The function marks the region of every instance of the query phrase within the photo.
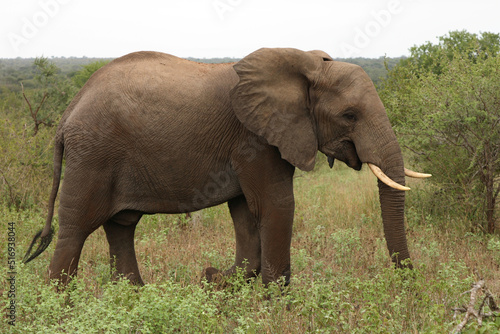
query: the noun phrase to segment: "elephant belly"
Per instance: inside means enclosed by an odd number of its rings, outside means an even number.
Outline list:
[[[121,183],[124,183],[123,194],[127,194],[124,200],[128,209],[134,209],[149,213],[174,213],[191,212],[223,203],[241,194],[242,192],[235,172],[229,168],[218,168],[208,171],[204,169],[201,173],[199,168],[193,168],[194,164],[190,168],[177,166],[170,168],[168,172],[161,170],[156,173],[152,170],[147,170],[147,167],[141,166],[130,172],[121,174],[131,176],[128,180],[122,178]]]

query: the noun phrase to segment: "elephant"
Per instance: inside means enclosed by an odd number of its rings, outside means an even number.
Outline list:
[[[117,274],[126,277],[134,284],[143,285],[134,248],[134,233],[141,216],[158,213],[174,214],[191,212],[227,202],[234,225],[236,246],[234,266],[223,271],[210,267],[205,270],[207,281],[230,275],[240,267],[248,278],[261,274],[263,284],[274,282],[289,283],[291,272],[290,250],[295,206],[293,184],[295,168],[310,172],[314,168],[319,151],[326,156],[331,167],[336,159],[359,171],[365,162],[377,175],[382,218],[388,251],[396,267],[411,266],[404,223],[405,188],[405,170],[401,150],[383,105],[370,78],[359,66],[334,60],[324,51],[303,51],[291,48],[261,48],[235,63],[202,64],[159,52],[135,52],[116,59],[94,73],[63,113],[55,135],[53,182],[45,226],[34,238],[23,262],[29,262],[47,248],[53,236],[52,220],[65,156],[65,172],[60,194],[58,239],[48,272],[50,277],[64,285],[75,275],[84,242],[93,231],[103,226],[109,246],[109,253]],[[412,176],[425,177],[429,175],[412,172]]]

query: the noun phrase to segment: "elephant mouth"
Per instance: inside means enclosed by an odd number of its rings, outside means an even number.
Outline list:
[[[343,141],[332,147],[324,147],[320,150],[327,156],[330,168],[334,166],[335,159],[344,162],[348,167],[352,168],[357,171],[361,170],[362,163],[357,153],[354,143],[350,141]]]
[[[323,147],[319,150],[327,156],[329,166],[332,168],[336,159],[342,161],[348,166],[358,171],[362,168],[362,163],[357,154],[355,146],[351,141],[344,141],[334,146],[337,148],[343,148],[339,150],[330,149]],[[390,178],[375,164],[368,162],[367,163],[373,174],[382,182],[394,189],[406,191],[411,189],[397,183]],[[415,172],[406,168],[404,168],[405,175],[414,178],[427,178],[433,176],[430,174]]]
[[[342,161],[349,167],[358,171],[361,170],[362,162],[359,157],[355,146],[352,141],[344,140],[336,143],[332,142],[322,146],[319,150],[327,156],[329,167],[332,168],[336,159]],[[367,161],[366,162],[373,174],[382,182],[394,189],[406,191],[411,189],[397,183],[391,179],[376,165]],[[415,172],[406,168],[404,168],[405,175],[414,178],[427,178],[433,176],[430,174]]]

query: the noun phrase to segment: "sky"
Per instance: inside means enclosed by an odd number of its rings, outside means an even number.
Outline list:
[[[397,57],[409,54],[409,48],[429,41],[436,44],[438,36],[442,36],[453,30],[466,30],[472,33],[489,32],[500,33],[500,0],[327,0],[178,0],[174,1],[136,0],[107,1],[103,0],[2,0],[0,7],[0,58],[33,57],[118,57],[134,51],[148,50],[165,52],[182,57],[211,58],[216,57],[231,57],[240,58],[262,47],[292,47],[304,50],[323,50],[335,58],[364,57],[368,58]]]

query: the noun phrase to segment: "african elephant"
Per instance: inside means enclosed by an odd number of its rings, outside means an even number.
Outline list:
[[[134,248],[134,232],[137,224],[143,214],[190,212],[227,202],[234,223],[236,243],[236,257],[233,267],[220,274],[232,274],[237,267],[244,267],[248,277],[260,273],[265,284],[284,278],[287,283],[290,278],[290,249],[294,211],[293,175],[296,167],[308,172],[314,168],[318,150],[326,155],[331,166],[336,158],[358,171],[367,162],[377,173],[384,229],[389,253],[397,267],[409,256],[404,226],[405,172],[401,151],[381,101],[370,78],[359,66],[336,61],[322,51],[304,52],[294,48],[279,49],[261,49],[232,64],[202,64],[155,52],[138,52],[116,59],[95,73],[75,97],[62,116],[55,139],[54,176],[46,225],[33,240],[32,246],[40,239],[39,247],[33,253],[30,246],[24,261],[29,262],[46,248],[52,237],[51,222],[60,181],[63,152],[67,161],[60,196],[58,241],[49,268],[49,276],[65,283],[76,272],[82,248],[87,237],[100,226],[104,227],[110,250],[110,257],[115,260],[116,271],[137,284],[143,284],[139,271]],[[208,267],[205,274],[210,281],[219,270]]]

